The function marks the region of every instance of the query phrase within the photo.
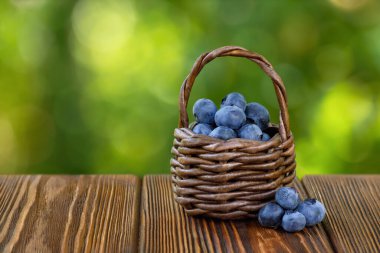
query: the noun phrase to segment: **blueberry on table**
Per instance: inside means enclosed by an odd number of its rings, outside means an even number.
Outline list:
[[[299,195],[295,189],[291,187],[280,187],[282,188],[278,189],[275,195],[275,199],[278,204],[285,209],[291,210],[295,209],[298,205],[300,201]]]
[[[265,130],[267,128],[270,121],[269,111],[262,105],[258,103],[254,102],[247,104],[245,111],[247,121],[255,124],[259,126],[261,130]]]
[[[245,123],[246,117],[243,110],[236,106],[224,106],[216,112],[215,117],[215,122],[217,126],[222,126],[227,127],[233,129],[238,129]]]
[[[295,211],[287,210],[283,216],[281,225],[284,230],[288,232],[295,232],[300,231],[305,228],[306,223],[306,219],[304,215],[297,211]]]
[[[197,134],[209,135],[210,133],[213,129],[213,127],[211,125],[202,123],[198,123],[198,125],[197,123],[193,129],[193,132]]]
[[[246,101],[243,95],[237,92],[234,92],[229,94],[223,98],[221,103],[221,107],[228,106],[236,106],[238,107],[244,111],[246,107]]]
[[[213,124],[214,124],[214,119],[216,111],[217,113],[217,108],[213,101],[212,100],[203,98],[196,101],[193,107],[193,114],[195,118],[198,123]]]
[[[261,136],[261,141],[267,141],[271,139],[271,138],[267,133],[263,133],[262,138]]]
[[[239,129],[238,134],[239,137],[241,138],[253,140],[257,140],[257,141],[261,140],[262,136],[262,132],[260,128],[256,125],[254,124],[247,124],[245,125]]]
[[[282,207],[275,203],[271,202],[269,203],[268,203],[260,209],[258,216],[258,220],[261,225],[261,226],[268,227],[276,228],[280,226],[282,221],[282,218],[284,214],[284,211]]]
[[[305,216],[306,220],[306,226],[312,226],[317,224],[321,222],[325,216],[326,212],[326,210],[323,204],[317,200],[315,199],[306,199],[304,202],[300,203],[297,209],[297,211],[301,213]]]
[[[221,139],[226,140],[230,139],[235,138],[237,137],[236,132],[232,129],[227,127],[221,126],[216,128],[208,135],[212,137]]]

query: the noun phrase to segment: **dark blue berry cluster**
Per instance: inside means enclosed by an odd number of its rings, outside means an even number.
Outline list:
[[[270,119],[268,110],[260,104],[255,102],[246,104],[246,100],[242,94],[235,92],[229,94],[222,99],[221,106],[219,110],[212,100],[204,98],[197,100],[193,107],[193,114],[197,123],[193,129],[193,133],[207,135],[216,138],[226,140],[234,138],[241,138],[259,141],[269,141],[272,136],[265,132],[269,125]]]
[[[282,187],[275,193],[275,202],[270,202],[261,208],[258,215],[258,219],[260,224],[265,227],[277,228],[281,226],[286,232],[294,232],[301,231],[306,226],[313,226],[321,222],[325,216],[326,212],[324,205],[316,199],[307,199],[301,202],[299,195],[295,189],[291,187]]]

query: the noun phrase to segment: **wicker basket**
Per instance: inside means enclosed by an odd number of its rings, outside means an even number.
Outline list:
[[[256,217],[259,209],[266,203],[273,200],[276,189],[282,186],[290,184],[294,178],[296,165],[293,137],[289,127],[289,117],[287,107],[286,91],[282,81],[269,62],[262,56],[240,47],[232,46],[226,46],[201,55],[196,61],[190,73],[184,81],[180,90],[179,105],[180,113],[179,126],[175,129],[171,163],[172,183],[175,200],[183,207],[188,215],[193,215],[223,219],[239,219]],[[273,137],[267,142],[256,141],[236,138],[226,141],[203,135],[195,134],[189,127],[188,115],[186,109],[191,90],[196,77],[207,63],[218,57],[224,56],[244,57],[254,62],[272,79],[280,108],[280,122],[279,126],[272,125]]]

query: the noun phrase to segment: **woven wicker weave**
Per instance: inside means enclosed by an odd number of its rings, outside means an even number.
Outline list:
[[[276,189],[292,182],[295,176],[295,159],[294,142],[289,126],[289,117],[287,107],[286,91],[282,81],[269,62],[262,56],[240,47],[232,46],[226,46],[201,55],[196,61],[190,73],[184,81],[181,88],[179,100],[180,115],[179,127],[175,129],[171,163],[172,182],[175,200],[183,207],[188,215],[196,215],[222,219],[239,219],[256,217],[259,209],[266,203],[273,200]],[[189,127],[188,115],[186,109],[192,86],[197,76],[206,64],[216,58],[225,56],[244,57],[254,62],[272,79],[280,108],[280,123],[278,127],[272,126],[275,131],[274,136],[267,142],[256,141],[236,138],[226,141],[203,135],[195,134]]]

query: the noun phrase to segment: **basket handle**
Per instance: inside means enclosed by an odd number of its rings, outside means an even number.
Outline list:
[[[270,77],[273,83],[277,97],[280,110],[280,120],[279,129],[280,135],[283,141],[287,140],[290,136],[289,117],[287,101],[286,90],[281,78],[275,71],[270,63],[262,56],[256,53],[248,51],[247,49],[235,46],[226,46],[214,50],[210,52],[203,53],[195,62],[189,74],[184,81],[181,87],[179,99],[180,118],[179,119],[179,128],[188,127],[189,123],[188,114],[186,109],[193,84],[196,78],[205,65],[218,57],[230,56],[246,58],[256,63],[264,71],[266,75]]]

